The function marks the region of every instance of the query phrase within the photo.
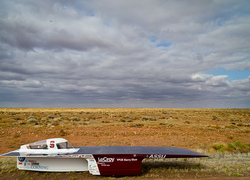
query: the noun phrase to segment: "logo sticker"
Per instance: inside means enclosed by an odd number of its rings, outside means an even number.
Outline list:
[[[23,162],[25,159],[25,157],[18,157],[19,162]]]
[[[101,158],[98,158],[98,162],[114,162],[115,158],[112,158],[105,157]]]
[[[47,166],[43,166],[37,165],[33,165],[32,164],[31,169],[43,169],[48,170],[50,168]]]
[[[157,154],[153,154],[148,157],[150,158],[165,158],[167,156],[165,155]]]

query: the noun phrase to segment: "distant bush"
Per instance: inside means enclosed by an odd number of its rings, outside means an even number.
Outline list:
[[[68,116],[64,116],[59,118],[62,120],[69,120]]]
[[[59,133],[59,136],[63,136],[67,135],[67,134],[62,128]]]
[[[50,119],[54,119],[54,116],[52,115],[48,115],[47,118]]]
[[[213,115],[212,120],[219,120],[219,118],[217,116]]]
[[[133,127],[140,128],[144,126],[144,124],[132,124],[134,125],[130,125],[130,127]]]
[[[95,117],[90,116],[86,119],[89,120],[95,120],[97,118]]]
[[[38,123],[38,120],[33,116],[29,116],[27,120],[27,122],[34,123]]]
[[[142,117],[142,120],[147,121],[147,120],[152,121],[156,121],[156,119],[155,118],[150,116],[145,116],[147,117]]]
[[[110,121],[109,121],[105,120],[107,121],[102,121],[102,123],[110,123]]]
[[[58,126],[59,124],[59,122],[52,122],[53,127],[54,126]]]
[[[245,145],[242,143],[238,141],[234,143],[233,144],[233,145],[236,149],[237,150],[241,152],[249,152],[250,150],[250,146],[246,145]]]
[[[236,149],[233,144],[229,143],[227,146],[227,151],[233,152],[232,151],[236,150]]]
[[[168,127],[170,128],[175,126],[173,124],[169,124]]]
[[[79,121],[81,120],[77,117],[71,117],[71,121]]]
[[[13,135],[13,138],[18,138],[22,135],[19,133],[17,133]]]
[[[211,147],[215,150],[222,152],[226,151],[231,152],[239,152],[243,153],[250,152],[250,145],[246,145],[238,141],[234,143],[230,143],[226,145],[221,144],[217,145],[219,144],[216,144]]]
[[[35,117],[34,116],[30,116],[26,119],[35,119]]]
[[[220,145],[213,145],[213,148],[216,150],[223,152],[225,149],[223,144],[218,144]]]
[[[129,119],[130,117],[130,115],[126,115],[122,117],[125,119]]]
[[[245,148],[245,145],[238,141],[232,144],[235,145],[233,146],[240,148]]]
[[[239,124],[236,125],[238,126],[244,126],[243,123],[239,123]]]

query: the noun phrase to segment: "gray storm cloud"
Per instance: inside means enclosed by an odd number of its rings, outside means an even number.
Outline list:
[[[136,1],[117,1],[107,0],[104,1],[0,1],[0,107],[25,106],[48,107],[53,106],[76,106],[120,107],[232,107],[249,108],[250,84],[250,79],[239,79],[231,82],[227,80],[228,76],[224,75],[216,76],[203,73],[223,67],[228,70],[250,70],[250,22],[250,1],[199,1],[195,0],[181,1],[162,1],[158,0]]]

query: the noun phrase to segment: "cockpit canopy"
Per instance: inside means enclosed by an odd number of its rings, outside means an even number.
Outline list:
[[[26,145],[26,148],[29,149],[49,149],[53,148],[58,149],[69,149],[74,147],[65,139],[61,138],[54,138],[52,139],[43,140],[31,143]]]
[[[43,141],[39,141],[31,143],[27,145],[28,149],[48,149],[48,147],[46,141],[47,140],[41,140]]]

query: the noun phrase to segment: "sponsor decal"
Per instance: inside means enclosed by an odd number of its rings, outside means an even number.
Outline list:
[[[100,171],[97,169],[95,170],[89,170],[90,173],[94,175],[100,175]]]
[[[30,165],[39,165],[39,163],[33,163]]]
[[[91,155],[85,155],[84,158],[89,159],[94,157]]]
[[[91,164],[90,163],[89,168],[97,168],[97,165],[93,164]]]
[[[27,161],[26,159],[26,162],[34,163],[38,162],[35,160],[29,160]]]
[[[134,162],[138,160],[134,158],[129,159],[117,158],[117,161],[128,162]]]
[[[103,163],[99,165],[102,165],[100,166],[106,167],[110,167],[110,164],[107,164]]]
[[[35,162],[37,161],[31,160],[25,160],[24,163],[25,161],[24,166],[28,165],[26,166],[29,166],[31,165],[31,161]]]
[[[48,170],[49,169],[48,166],[44,166],[36,165],[31,165],[31,169],[43,169]]]
[[[63,155],[60,157],[69,158],[87,158],[85,159],[90,158],[93,156],[81,154],[79,155]]]
[[[19,162],[21,162],[25,161],[25,157],[18,157]]]
[[[110,158],[106,157],[100,158],[98,156],[98,162],[110,162],[110,163],[114,162],[115,158]]]
[[[64,157],[61,155],[55,155],[57,156],[53,156],[56,157]]]
[[[157,154],[153,154],[148,157],[150,158],[165,158],[167,156],[165,155]]]
[[[50,148],[54,148],[55,146],[55,141],[50,141]]]
[[[88,169],[91,174],[96,175],[100,175],[99,168],[98,170],[98,165],[96,164],[96,160],[91,158],[89,158],[88,160],[87,158],[88,164]],[[101,165],[105,164],[106,163],[101,163]]]
[[[18,165],[22,165],[22,162],[19,162]]]

